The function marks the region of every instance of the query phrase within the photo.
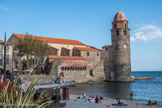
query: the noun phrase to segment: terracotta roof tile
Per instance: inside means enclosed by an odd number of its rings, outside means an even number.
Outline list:
[[[81,45],[85,45],[85,44],[80,42],[76,40],[65,39],[53,38],[46,37],[36,36],[29,35],[17,34],[14,33],[13,35],[21,39],[23,39],[23,38],[28,36],[32,36],[32,38],[36,38],[41,40],[44,41],[54,43],[61,43],[68,44]]]
[[[48,55],[49,59],[58,59],[56,58],[61,59],[74,60],[87,60],[85,58],[77,56],[59,56],[49,55],[49,57]]]
[[[88,47],[73,47],[75,48],[82,51],[95,51],[99,52],[101,50],[94,48],[90,47],[86,46]]]
[[[0,40],[0,43],[4,43],[4,41],[2,40]]]
[[[0,43],[4,43],[4,41],[2,40],[0,40]],[[8,41],[7,44],[10,44]]]

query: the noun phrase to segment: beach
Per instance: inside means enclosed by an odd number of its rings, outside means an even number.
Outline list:
[[[124,100],[129,100],[130,98],[130,92],[132,91],[134,95],[133,99],[137,102],[142,103],[146,103],[149,101],[147,100],[157,101],[158,103],[158,104],[162,105],[162,97],[161,99],[162,93],[162,71],[135,71],[137,72],[132,72],[132,75],[135,75],[139,77],[146,77],[155,76],[156,78],[157,79],[140,80],[136,80],[133,82],[111,82],[97,83],[81,84],[77,84],[76,87],[71,87],[69,90],[71,95],[72,94],[79,95],[83,93],[84,93],[91,96],[96,96],[96,95],[104,97],[108,97],[114,99],[116,99],[116,97],[119,97]]]
[[[61,102],[66,102],[66,107],[64,108],[121,108],[119,107],[126,108],[162,108],[162,106],[149,106],[144,103],[139,103],[126,100],[120,100],[125,103],[123,104],[127,104],[127,106],[115,106],[111,104],[115,104],[117,103],[116,100],[110,98],[106,98],[106,96],[103,101],[102,99],[102,104],[90,103],[92,102],[85,101],[81,99],[78,99],[76,98],[80,96],[78,95],[76,95],[70,94],[70,99],[68,100],[61,100]]]

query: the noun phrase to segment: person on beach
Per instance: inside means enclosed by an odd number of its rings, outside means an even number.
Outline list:
[[[148,105],[152,106],[153,104],[151,100],[149,100],[148,103]]]
[[[57,87],[59,88],[63,85],[64,79],[64,73],[62,71],[59,76],[56,78],[55,83],[59,83],[60,85]]]
[[[95,103],[95,99],[93,95],[92,98],[90,101],[90,102]]]
[[[133,96],[134,96],[132,91],[131,90],[130,96],[130,100],[133,101]]]
[[[84,101],[87,101],[93,103],[95,103],[95,98],[93,96],[89,96],[89,98]]]
[[[118,98],[118,105],[122,106],[124,103],[121,102],[120,98]]]
[[[90,97],[84,101],[86,101],[91,102],[92,98],[92,96],[88,96]]]
[[[154,105],[158,105],[157,101],[156,101],[152,104]]]
[[[85,93],[82,93],[81,98],[82,99],[86,99],[87,97]]]
[[[101,100],[99,96],[96,96],[95,101],[95,103],[100,104],[101,102]]]

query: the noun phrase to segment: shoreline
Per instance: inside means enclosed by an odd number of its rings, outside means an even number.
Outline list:
[[[135,101],[123,100],[121,98],[121,102],[123,102],[125,104],[127,104],[127,106],[119,106],[113,105],[111,104],[116,104],[117,102],[116,100],[108,97],[104,97],[104,98],[101,102],[103,103],[99,104],[94,103],[86,101],[85,101],[82,99],[78,99],[76,98],[81,96],[79,95],[70,94],[69,97],[71,99],[67,100],[61,100],[61,102],[66,102],[66,104],[65,108],[108,108],[106,107],[114,108],[118,108],[122,107],[127,108],[149,108],[147,107],[152,108],[162,108],[162,105],[154,105],[150,106],[144,103],[136,102]],[[87,97],[89,97],[88,95]]]

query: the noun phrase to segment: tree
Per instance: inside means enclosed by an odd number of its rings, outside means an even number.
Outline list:
[[[17,48],[18,46],[19,51],[18,56],[25,57],[26,57],[27,61],[27,69],[29,69],[29,60],[30,58],[34,58],[35,60],[35,57],[37,61],[36,65],[38,65],[38,61],[42,61],[41,62],[43,61],[44,57],[48,55],[50,51],[50,47],[47,42],[41,40],[35,36],[34,36],[27,34],[26,35],[23,39],[20,39],[18,43],[18,44]]]

